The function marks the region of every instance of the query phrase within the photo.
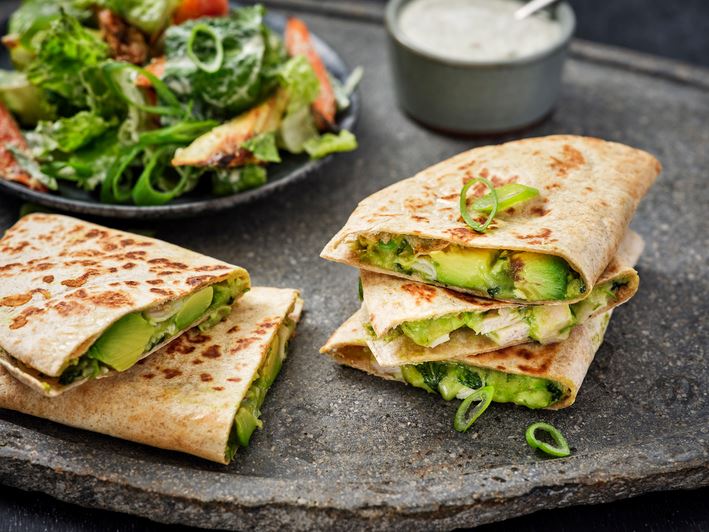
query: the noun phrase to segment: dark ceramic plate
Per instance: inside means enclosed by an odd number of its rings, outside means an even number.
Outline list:
[[[326,164],[333,156],[329,156],[319,160],[311,160],[305,155],[284,154],[282,163],[268,166],[268,182],[259,188],[223,197],[217,197],[210,195],[194,195],[188,194],[165,205],[153,206],[118,205],[100,203],[96,197],[67,183],[59,183],[59,194],[34,191],[19,184],[0,179],[0,192],[17,196],[28,201],[58,210],[105,217],[150,219],[161,218],[180,218],[215,212],[238,205],[251,202],[274,193],[289,184],[301,180]],[[351,72],[338,53],[319,37],[313,35],[316,48],[331,74],[343,82]],[[338,127],[351,130],[355,124],[359,108],[359,96],[356,91],[351,97],[351,106],[337,116]],[[267,14],[266,23],[281,34],[285,25],[285,17],[275,14]],[[8,53],[3,49],[0,55],[0,63],[4,68],[9,66]]]

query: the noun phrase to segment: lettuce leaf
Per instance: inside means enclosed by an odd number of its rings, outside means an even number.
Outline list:
[[[292,153],[301,153],[304,149],[304,144],[310,139],[318,136],[318,132],[314,122],[310,108],[311,103],[316,99],[319,91],[319,82],[308,60],[303,56],[297,56],[290,59],[281,68],[278,73],[278,79],[281,86],[287,93],[289,100],[287,108],[278,132],[278,143],[285,149]]]
[[[245,141],[242,145],[242,147],[249,151],[259,160],[265,162],[281,162],[281,161],[276,144],[275,134],[272,132],[268,133],[262,133]]]
[[[212,190],[215,195],[227,195],[259,187],[266,183],[267,179],[267,173],[264,167],[253,165],[247,165],[242,167],[231,169],[218,169],[214,171],[212,179]]]
[[[343,152],[355,150],[358,146],[356,138],[349,130],[341,130],[338,134],[328,133],[310,139],[304,143],[304,150],[314,159],[318,159],[326,156],[332,153],[339,152]]]
[[[163,80],[183,104],[193,104],[194,115],[199,118],[230,118],[251,107],[267,92],[269,73],[280,56],[278,52],[271,49],[269,35],[263,24],[264,10],[260,5],[233,10],[228,17],[204,18],[169,27],[165,33],[165,43],[166,61]],[[215,35],[223,49],[223,59],[218,69],[213,72],[203,70],[189,57],[188,48],[191,40],[192,50],[197,57],[208,57],[214,53],[214,43]],[[209,32],[194,29],[207,25]]]
[[[62,118],[54,122],[40,121],[34,133],[36,135],[42,135],[46,137],[43,143],[45,149],[58,150],[65,153],[71,153],[84,146],[113,126],[115,122],[106,121],[101,117],[88,111],[82,111],[71,117]]]
[[[99,64],[108,57],[108,48],[100,38],[81,26],[77,19],[64,13],[59,18],[53,21],[41,40],[37,55],[27,67],[26,76],[31,83],[45,90],[60,103],[64,102],[75,109],[90,108],[92,86],[99,86],[95,79],[100,77]]]
[[[100,0],[95,3],[113,11],[118,14],[129,23],[144,32],[150,35],[154,35],[158,33],[168,26],[172,15],[180,3],[180,0]]]

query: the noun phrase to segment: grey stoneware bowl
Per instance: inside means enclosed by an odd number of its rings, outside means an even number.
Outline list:
[[[535,123],[550,113],[559,95],[562,71],[569,43],[575,28],[575,16],[570,6],[563,1],[551,8],[550,15],[562,25],[561,37],[547,49],[523,58],[495,61],[481,61],[449,59],[424,51],[402,34],[399,25],[399,13],[410,0],[389,0],[385,16],[395,88],[400,107],[410,116],[429,127],[454,134],[498,134],[517,130]]]

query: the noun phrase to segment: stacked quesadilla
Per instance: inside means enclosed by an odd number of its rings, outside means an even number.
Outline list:
[[[641,237],[627,227],[638,205],[660,172],[659,162],[646,152],[612,142],[578,136],[551,136],[474,149],[456,156],[363,199],[345,225],[326,246],[321,257],[360,268],[362,307],[333,334],[321,352],[348,366],[440,394],[445,400],[464,399],[483,387],[491,387],[493,402],[510,402],[532,408],[560,409],[572,404],[601,342],[613,309],[630,299],[638,289],[639,277],[634,267],[644,246]],[[494,187],[497,213],[485,231],[467,224],[462,210],[488,203]],[[535,190],[524,199],[505,207],[505,194],[521,190]],[[489,184],[471,188],[469,182],[480,177]],[[481,220],[487,215],[482,207],[478,213]]]
[[[227,463],[240,446],[247,446],[254,430],[261,426],[260,409],[267,392],[279,372],[302,309],[302,301],[296,289],[250,288],[249,274],[242,268],[151,238],[110,229],[65,216],[36,214],[21,218],[0,241],[0,406],[74,426]]]

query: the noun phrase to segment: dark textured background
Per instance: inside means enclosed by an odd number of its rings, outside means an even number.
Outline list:
[[[578,36],[631,47],[687,61],[709,64],[709,1],[689,0],[673,2],[651,2],[647,0],[583,1],[572,1],[579,18]],[[526,530],[589,530],[601,528],[625,530],[709,530],[709,519],[706,502],[709,498],[709,489],[695,491],[654,494],[603,506],[583,507],[541,512],[538,514],[483,528],[489,530],[521,529]],[[0,488],[0,530],[126,530],[169,529],[144,520],[105,512],[83,509],[55,501],[46,496]],[[674,145],[670,130],[666,132],[668,149],[683,150],[681,146]],[[372,98],[372,94],[365,94],[365,98]]]

